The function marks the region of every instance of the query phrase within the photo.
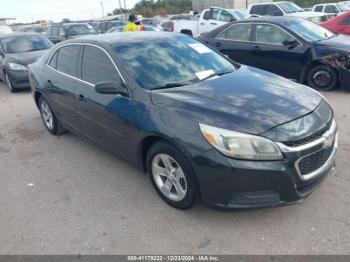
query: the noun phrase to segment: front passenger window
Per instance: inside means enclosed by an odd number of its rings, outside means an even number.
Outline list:
[[[217,20],[219,21],[226,22],[230,22],[235,20],[233,16],[228,12],[224,10],[222,10],[219,15]]]
[[[277,26],[264,24],[265,25],[257,25],[256,28],[256,42],[260,43],[273,44],[283,45],[284,40],[285,41],[291,41],[295,40],[292,36]]]
[[[82,67],[82,80],[94,84],[105,81],[110,81],[115,83],[119,83],[120,79],[119,73],[116,69],[108,56],[104,51],[99,48],[90,46],[85,46],[83,54]]]

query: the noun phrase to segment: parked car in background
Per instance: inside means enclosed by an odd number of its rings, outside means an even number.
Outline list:
[[[128,22],[126,21],[119,20],[115,21],[106,21],[100,22],[98,26],[97,27],[97,31],[102,34],[106,33],[108,30],[114,27],[121,26],[125,26]]]
[[[350,89],[350,37],[337,35],[316,24],[300,18],[284,17],[261,17],[228,24],[213,31],[201,37],[201,39],[232,59],[240,63],[256,67],[302,83],[307,83],[310,87],[321,90],[330,90],[336,88],[340,84],[343,88]]]
[[[78,38],[83,36],[92,35],[98,34],[98,32],[94,27],[87,23],[60,23],[58,24],[53,24],[49,25],[47,32],[47,36],[49,40],[50,40],[54,43],[57,43],[70,39]]]
[[[0,34],[5,34],[12,33],[13,32],[11,28],[7,26],[0,26]]]
[[[11,92],[14,92],[19,89],[26,89],[30,88],[28,76],[28,65],[37,61],[40,57],[46,53],[48,49],[52,47],[52,43],[50,41],[40,34],[34,33],[14,33],[0,36],[0,79],[4,81]]]
[[[235,63],[191,37],[178,33],[132,33],[108,34],[73,40],[55,46],[45,58],[30,66],[30,80],[34,99],[46,128],[54,136],[69,130],[113,152],[148,173],[155,190],[164,201],[175,208],[183,209],[190,208],[200,200],[211,207],[228,209],[268,207],[301,201],[317,188],[334,169],[337,146],[337,127],[331,107],[319,94],[309,88],[264,71]]]
[[[24,28],[19,28],[18,27],[17,32],[32,32],[39,33],[43,35],[46,35],[47,31],[47,27],[28,27]]]
[[[163,29],[161,25],[162,23],[159,19],[155,18],[144,18],[139,22],[144,26],[153,27],[157,28],[161,31],[163,31]]]
[[[327,15],[321,13],[315,12],[307,12],[293,2],[272,2],[268,3],[258,3],[250,5],[247,10],[250,15],[267,16],[290,16],[302,18],[318,24],[322,22],[327,21],[328,19]]]
[[[327,14],[327,16],[330,15],[336,15],[332,17],[332,18],[340,14],[342,14],[348,11],[350,11],[350,6],[346,4],[336,3],[321,3],[323,4],[318,4],[313,6],[312,11],[314,12],[318,12]]]
[[[187,35],[196,37],[200,35],[208,32],[220,26],[229,22],[243,20],[242,14],[237,10],[233,10],[216,7],[211,7],[213,8],[203,10],[200,16],[199,20],[174,20],[163,23],[162,26],[164,31],[182,33]]]
[[[119,27],[114,27],[108,30],[106,33],[111,33],[124,32],[124,26],[117,26]],[[163,31],[157,27],[150,26],[146,26],[142,25],[142,31]]]
[[[350,12],[348,12],[326,22],[321,24],[321,26],[335,33],[350,35]]]

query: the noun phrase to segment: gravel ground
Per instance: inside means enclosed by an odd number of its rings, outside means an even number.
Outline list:
[[[140,172],[109,153],[70,134],[58,138],[51,135],[45,130],[29,91],[10,94],[4,85],[0,83],[0,197],[0,254],[178,254],[350,254],[350,173],[346,165],[350,155],[350,93],[338,91],[324,94],[334,108],[340,132],[340,146],[337,162],[338,169],[335,175],[330,176],[321,187],[310,196],[304,203],[290,206],[242,212],[218,212],[199,206],[187,211],[176,210],[163,203],[154,191],[147,177]]]

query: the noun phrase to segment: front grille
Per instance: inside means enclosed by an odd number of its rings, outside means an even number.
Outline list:
[[[301,175],[304,175],[309,174],[315,171],[323,166],[331,155],[334,147],[334,143],[333,146],[329,147],[330,148],[323,149],[315,153],[305,157],[300,160],[298,164],[298,167]]]
[[[323,130],[320,131],[312,135],[305,138],[300,139],[295,141],[291,141],[285,142],[283,143],[287,145],[287,146],[294,147],[300,146],[311,142],[316,140],[322,137],[322,136],[325,131]]]

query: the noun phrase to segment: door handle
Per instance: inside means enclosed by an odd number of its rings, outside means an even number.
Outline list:
[[[200,25],[205,25],[205,23],[200,23]]]
[[[212,25],[217,25],[217,23],[212,23],[214,22],[210,23]]]
[[[253,52],[257,52],[257,53],[261,51],[261,48],[258,46],[254,46],[253,48]]]
[[[223,45],[219,42],[218,42],[214,45],[217,47],[221,47]]]
[[[82,102],[86,102],[86,99],[84,95],[80,94],[78,96],[78,100]]]

